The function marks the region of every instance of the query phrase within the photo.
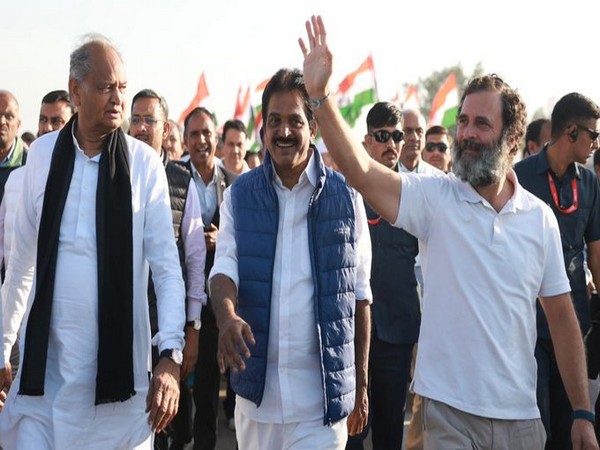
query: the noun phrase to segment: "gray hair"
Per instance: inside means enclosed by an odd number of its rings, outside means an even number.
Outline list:
[[[0,95],[3,96],[9,97],[16,104],[17,108],[18,111],[20,107],[20,106],[18,101],[16,97],[13,93],[9,91],[4,89],[0,89]]]
[[[97,33],[89,33],[83,36],[83,43],[72,52],[70,56],[70,62],[69,77],[81,82],[82,82],[89,73],[91,69],[90,58],[91,49],[96,46],[110,48],[115,51],[122,63],[123,59],[119,51],[113,43],[108,38],[101,34]]]

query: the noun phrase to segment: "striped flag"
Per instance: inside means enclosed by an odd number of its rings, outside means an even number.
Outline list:
[[[264,90],[271,78],[267,78],[257,85],[251,95],[250,101],[250,105],[251,116],[248,122],[247,130],[248,132],[248,138],[252,141],[249,151],[257,151],[261,148],[260,131],[262,124],[262,95]]]
[[[372,55],[370,54],[357,70],[347,75],[340,84],[336,95],[338,100],[338,105],[342,115],[351,127],[354,127],[363,107],[369,104],[375,103],[377,99],[375,73]]]
[[[433,101],[429,119],[429,126],[437,125],[441,125],[448,128],[456,124],[456,118],[458,110],[459,101],[457,81],[454,73],[452,71],[439,89],[434,98]]]
[[[241,121],[247,125],[251,116],[250,103],[250,87],[246,86],[245,92],[241,84],[238,91],[238,93],[233,118]]]
[[[418,94],[418,90],[416,85],[410,85],[407,90],[405,96],[404,102],[402,104],[402,109],[409,109],[419,111],[420,107],[420,103]]]
[[[198,81],[196,93],[194,97],[187,107],[181,114],[178,121],[179,125],[183,125],[185,119],[190,112],[195,108],[201,106],[207,106],[207,101],[210,95],[208,89],[204,72],[202,72]]]

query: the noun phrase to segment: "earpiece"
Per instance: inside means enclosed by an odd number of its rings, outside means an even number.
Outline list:
[[[577,140],[578,136],[578,130],[576,129],[569,133],[569,137],[572,142],[575,142]]]

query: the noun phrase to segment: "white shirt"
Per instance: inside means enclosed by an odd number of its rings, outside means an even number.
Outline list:
[[[186,315],[187,321],[200,320],[202,306],[206,304],[207,300],[207,296],[205,290],[205,275],[206,247],[204,235],[204,228],[198,194],[193,180],[191,177],[181,224],[182,239],[184,247],[186,272],[187,276],[186,283]]]
[[[549,207],[519,185],[512,170],[507,177],[515,186],[514,194],[499,213],[469,184],[460,180],[453,174],[442,177],[422,175],[402,174],[402,194],[399,213],[395,226],[401,227],[417,237],[422,244],[422,269],[426,285],[414,384],[415,392],[471,414],[485,417],[514,420],[540,418],[536,397],[537,368],[534,353],[536,334],[536,297],[556,295],[571,291],[565,271],[557,221]]]
[[[312,155],[297,184],[291,190],[284,187],[278,175],[273,181],[279,204],[279,220],[273,276],[267,367],[263,399],[259,409],[254,403],[239,396],[236,397],[236,408],[240,408],[244,415],[258,422],[286,423],[323,418],[324,398],[321,376],[320,357],[314,308],[314,293],[308,240],[307,215],[310,198],[317,184],[317,169]],[[229,187],[225,192],[221,208],[221,227],[217,240],[215,261],[210,277],[220,273],[229,277],[239,286],[237,253],[231,204],[231,195]],[[354,201],[356,224],[357,277],[355,292],[357,300],[371,301],[372,297],[369,282],[371,259],[370,238],[363,201],[358,194]]]
[[[419,158],[419,162],[413,171],[408,170],[400,161],[398,164],[399,168],[399,172],[404,173],[429,174],[434,175],[443,175],[444,173],[435,167],[423,160],[424,159]],[[415,276],[420,287],[423,293],[424,284],[422,275],[421,264],[421,250],[415,257],[415,264],[414,268]],[[419,247],[421,245],[419,241]],[[421,301],[421,296],[419,298]]]
[[[6,268],[10,255],[11,243],[14,231],[14,221],[17,209],[20,205],[20,200],[24,176],[24,165],[11,172],[5,185],[4,195],[0,204],[0,230],[1,238],[0,253],[1,251],[0,261],[3,261]]]
[[[152,267],[158,306],[159,332],[153,339],[161,351],[167,348],[182,349],[184,344],[185,292],[173,232],[167,181],[162,162],[152,148],[128,136],[124,136],[128,146],[132,194],[133,278],[133,359],[135,396],[124,402],[94,406],[98,328],[97,272],[95,206],[99,156],[87,158],[76,142],[74,170],[61,222],[50,330],[44,396],[19,396],[20,373],[10,390],[8,399],[0,417],[0,444],[5,448],[44,448],[49,444],[54,448],[132,448],[147,440],[151,434],[144,402],[148,389],[150,362],[150,333],[147,296],[148,262]],[[38,233],[47,178],[54,145],[58,132],[44,135],[35,141],[29,153],[26,165],[21,207],[17,212],[12,252],[5,284],[9,296],[4,313],[4,355],[9,352],[22,319],[25,328],[34,293],[30,296],[28,286],[33,283]],[[21,355],[26,341],[21,339]]]
[[[210,182],[206,185],[193,164],[190,163],[192,175],[200,203],[203,223],[207,226],[211,224],[217,209],[217,188],[216,184],[217,180],[217,160],[215,157],[215,162],[213,170],[213,176]]]

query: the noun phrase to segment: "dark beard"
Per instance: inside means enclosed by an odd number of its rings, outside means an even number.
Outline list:
[[[491,185],[500,181],[507,172],[510,166],[509,159],[506,154],[505,144],[504,140],[496,141],[489,144],[484,144],[465,139],[452,145],[452,170],[454,174],[462,180],[468,182],[475,187],[482,187]],[[478,152],[474,154],[465,154],[464,150],[472,150]]]

